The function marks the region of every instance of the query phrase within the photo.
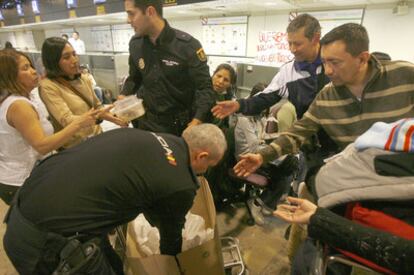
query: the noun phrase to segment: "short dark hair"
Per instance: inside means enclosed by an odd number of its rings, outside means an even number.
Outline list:
[[[14,49],[14,48],[11,42],[7,41],[5,43],[5,49]]]
[[[69,38],[67,34],[62,34],[61,37],[67,39]]]
[[[42,46],[41,53],[42,57],[42,61],[46,71],[46,76],[51,79],[53,79],[64,75],[59,65],[63,50],[66,44],[71,44],[66,40],[59,37],[50,37],[45,40]]]
[[[261,92],[266,89],[267,85],[268,86],[267,84],[262,82],[258,82],[253,86],[251,91],[249,95],[249,99],[250,98]],[[260,116],[268,117],[270,112],[270,108],[267,108],[262,111],[264,112],[261,112]]]
[[[306,36],[309,40],[313,38],[316,34],[321,32],[321,27],[319,21],[314,17],[308,14],[304,13],[299,15],[294,19],[290,22],[287,28],[287,33],[293,33],[298,31],[304,26],[304,30],[305,38]]]
[[[346,51],[354,57],[358,55],[362,52],[369,50],[369,39],[368,34],[366,30],[362,25],[354,23],[347,23],[333,29],[329,32],[322,38],[320,42],[321,46],[329,44],[339,40],[344,42],[346,46]]]
[[[267,86],[267,84],[262,82],[259,82],[255,84],[252,89],[249,95],[249,97],[252,97],[258,93],[263,91]]]
[[[150,7],[148,6],[153,6],[160,17],[164,16],[163,15],[163,1],[159,0],[133,0],[134,4],[134,6],[141,10],[143,12],[145,12],[146,8]]]
[[[79,37],[79,32],[77,31],[73,31],[73,33],[76,33]]]

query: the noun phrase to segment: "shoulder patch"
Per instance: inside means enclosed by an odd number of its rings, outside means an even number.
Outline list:
[[[204,62],[207,61],[207,57],[203,49],[204,48],[201,48],[196,51],[197,57],[198,57],[200,61]]]

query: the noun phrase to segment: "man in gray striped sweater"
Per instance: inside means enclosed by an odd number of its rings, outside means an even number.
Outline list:
[[[414,64],[402,61],[379,61],[369,53],[369,40],[367,32],[363,26],[352,23],[348,23],[335,28],[324,36],[321,41],[321,55],[325,70],[325,74],[331,79],[331,83],[327,84],[317,96],[301,120],[297,121],[290,129],[256,154],[244,154],[234,168],[236,173],[240,176],[247,176],[259,168],[262,164],[275,159],[282,155],[296,152],[305,140],[322,128],[338,145],[342,149],[352,142],[376,121],[392,122],[402,118],[414,117]]]

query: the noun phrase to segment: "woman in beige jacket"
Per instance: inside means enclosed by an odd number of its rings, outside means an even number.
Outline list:
[[[88,78],[80,74],[79,63],[79,59],[75,51],[69,42],[59,37],[52,37],[45,40],[42,47],[42,59],[46,72],[46,78],[40,82],[40,95],[48,110],[52,120],[55,131],[59,131],[79,116],[87,112],[91,109],[98,109],[103,107],[93,90],[92,84]],[[94,136],[102,132],[101,127],[97,124],[80,131],[71,138],[63,147],[68,148],[81,142],[89,137]],[[107,112],[103,112],[97,116],[98,121],[104,119],[122,126],[127,126],[127,123]]]

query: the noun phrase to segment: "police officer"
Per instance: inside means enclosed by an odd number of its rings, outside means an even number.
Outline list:
[[[131,40],[129,46],[129,75],[123,88],[122,95],[137,93],[137,96],[143,99],[146,113],[143,117],[134,122],[134,126],[143,129],[158,132],[165,132],[180,135],[186,127],[209,121],[210,117],[210,110],[215,101],[208,66],[206,62],[206,56],[199,42],[187,33],[171,28],[166,20],[162,18],[162,0],[125,0],[124,2],[129,24],[134,28],[136,34]]]
[[[128,128],[114,130],[90,139],[79,145],[49,158],[36,167],[21,189],[7,221],[8,225],[4,240],[5,251],[19,274],[51,274],[58,267],[59,262],[66,263],[67,274],[115,274],[122,274],[122,263],[108,243],[107,234],[117,226],[133,220],[138,214],[143,213],[150,222],[160,230],[160,250],[162,254],[175,255],[181,251],[182,240],[181,233],[185,220],[185,216],[192,205],[198,185],[196,175],[205,172],[209,166],[213,166],[220,160],[226,149],[226,143],[223,133],[217,126],[210,124],[201,124],[190,128],[183,132],[183,138],[168,134],[161,134]],[[93,248],[97,246],[102,253],[93,253]]]

